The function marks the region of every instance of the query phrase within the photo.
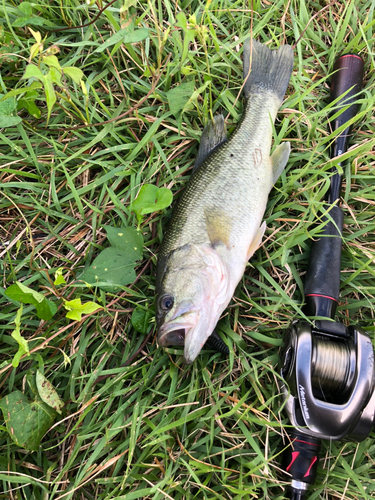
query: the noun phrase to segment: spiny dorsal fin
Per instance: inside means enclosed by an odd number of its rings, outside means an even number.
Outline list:
[[[275,150],[271,156],[272,168],[272,184],[270,188],[274,185],[284,169],[288,161],[291,148],[289,142],[285,142],[277,146]]]
[[[218,115],[214,117],[213,123],[211,120],[204,128],[201,137],[200,145],[193,169],[193,172],[200,166],[209,154],[217,147],[221,144],[226,141],[227,137],[227,133],[226,126],[223,115]]]

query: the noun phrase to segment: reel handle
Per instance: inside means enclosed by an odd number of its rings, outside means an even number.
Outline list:
[[[341,260],[341,239],[343,219],[343,214],[339,205],[342,177],[335,167],[327,199],[327,208],[334,203],[336,203],[329,212],[329,216],[322,217],[322,221],[328,221],[324,227],[321,238],[312,243],[305,283],[305,293],[306,301],[305,312],[307,316],[318,316],[334,319],[339,296]],[[336,130],[355,116],[358,110],[358,106],[355,102],[356,96],[361,89],[364,69],[364,62],[357,54],[345,54],[337,59],[334,66],[334,73],[332,77],[330,97],[332,102],[346,93],[337,103],[339,110],[349,105],[349,107],[336,116],[338,110],[334,111],[334,117],[331,121],[332,132]],[[331,157],[339,156],[346,151],[350,135],[350,124],[336,137],[331,149]]]
[[[300,500],[305,499],[306,492],[309,485],[314,483],[316,478],[318,465],[321,440],[317,438],[304,435],[296,430],[294,430],[289,433],[292,443],[285,451],[283,455],[283,461],[282,465],[283,469],[291,475],[291,485],[288,492],[288,498],[291,500]]]

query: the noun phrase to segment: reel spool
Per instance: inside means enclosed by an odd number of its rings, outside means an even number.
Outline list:
[[[313,335],[312,364],[312,372],[311,374],[312,386],[314,394],[321,397],[326,401],[334,402],[339,397],[343,398],[351,386],[355,371],[355,353],[353,347],[344,342],[334,341],[323,336]]]
[[[361,441],[368,435],[374,422],[375,412],[375,391],[374,353],[371,341],[367,333],[358,328],[350,327],[331,321],[321,320],[312,325],[307,322],[299,321],[294,323],[288,332],[284,348],[281,353],[281,374],[289,388],[284,385],[281,390],[286,403],[285,407],[292,424],[301,433],[323,439],[347,439]]]

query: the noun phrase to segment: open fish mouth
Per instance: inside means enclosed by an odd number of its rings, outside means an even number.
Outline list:
[[[198,355],[214,328],[218,320],[220,315],[219,311],[214,311],[215,307],[209,307],[210,314],[207,316],[207,310],[192,310],[178,314],[181,310],[180,308],[169,320],[159,327],[158,340],[159,345],[163,347],[180,346],[184,346],[184,363],[188,365],[192,363]]]
[[[190,325],[173,324],[164,326],[159,333],[158,342],[161,347],[184,346],[184,364],[190,365],[199,353],[210,333],[204,335],[200,332],[201,328]],[[199,331],[198,335],[195,334],[196,330]]]
[[[193,314],[183,315],[184,322],[176,320],[165,324],[159,329],[158,342],[161,347],[180,346],[184,346],[184,363],[188,365],[192,364],[204,345],[207,339],[210,335],[214,327],[205,321],[199,321],[199,315]],[[216,324],[218,318],[215,318],[214,324]],[[188,322],[185,320],[187,319],[191,320]]]
[[[185,343],[186,332],[186,328],[179,327],[174,326],[174,328],[160,334],[158,340],[159,344],[163,347],[174,346],[183,346]]]
[[[171,319],[160,327],[158,335],[158,342],[161,347],[176,346],[185,346],[185,340],[191,330],[193,330],[198,321],[198,315],[196,311],[183,312],[182,314],[177,314],[182,311],[180,309]]]

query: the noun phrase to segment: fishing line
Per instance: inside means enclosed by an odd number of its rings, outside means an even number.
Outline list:
[[[349,347],[346,343],[335,341],[322,337],[315,337],[313,342],[312,359],[312,371],[311,376],[312,386],[319,389],[323,394],[335,392],[341,394],[346,388],[349,382],[351,370],[351,359]]]

